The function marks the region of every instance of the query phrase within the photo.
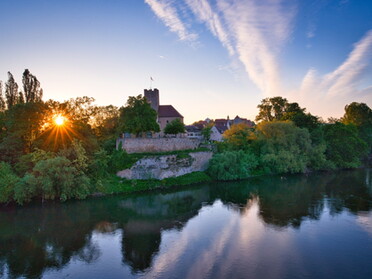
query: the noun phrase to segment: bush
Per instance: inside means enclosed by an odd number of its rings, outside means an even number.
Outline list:
[[[274,173],[298,173],[305,172],[310,165],[309,157],[313,150],[310,137],[308,130],[297,127],[290,121],[276,121],[274,122],[263,122],[257,125],[258,145],[260,152],[260,161],[265,172]]]
[[[251,153],[246,153],[241,150],[237,151],[227,151],[217,154],[213,156],[209,163],[208,174],[213,178],[219,180],[235,180],[242,179],[250,177],[253,169],[257,167],[258,161],[255,155]]]
[[[63,201],[73,198],[81,199],[86,197],[91,192],[89,191],[90,183],[89,178],[82,172],[73,166],[73,163],[65,157],[59,156],[57,157],[40,161],[36,164],[31,173],[26,174],[16,185],[15,189],[14,198],[19,204],[30,201],[33,198],[40,197],[44,199],[59,199]]]
[[[19,179],[14,173],[10,165],[10,164],[4,162],[0,162],[0,203],[4,203],[9,202],[13,199],[14,191],[15,186]]]

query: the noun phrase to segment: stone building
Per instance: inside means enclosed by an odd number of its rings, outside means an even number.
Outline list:
[[[161,134],[168,123],[176,119],[180,119],[183,124],[184,122],[184,117],[171,105],[160,105],[159,98],[159,90],[156,88],[152,89],[144,89],[144,95],[149,103],[150,103],[152,108],[157,112],[157,120],[160,127],[161,133]]]

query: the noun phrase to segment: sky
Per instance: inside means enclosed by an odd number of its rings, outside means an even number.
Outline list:
[[[21,87],[23,69],[29,69],[39,80],[44,91],[44,100],[51,99],[62,101],[80,96],[94,97],[97,105],[124,106],[128,97],[143,94],[143,89],[158,88],[160,92],[160,104],[171,104],[185,117],[184,121],[188,124],[208,117],[212,119],[238,116],[253,120],[258,112],[257,106],[264,97],[281,96],[306,108],[308,112],[323,118],[343,116],[345,106],[353,101],[363,102],[372,108],[372,0],[131,0],[67,0],[61,1],[39,0],[0,0],[0,80],[6,82],[8,70],[12,73]]]

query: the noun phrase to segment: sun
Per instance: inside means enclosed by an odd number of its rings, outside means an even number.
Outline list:
[[[60,115],[56,115],[54,118],[54,121],[57,126],[61,126],[64,125],[64,124],[66,120],[64,116]]]

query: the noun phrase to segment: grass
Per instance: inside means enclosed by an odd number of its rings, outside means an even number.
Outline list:
[[[101,182],[102,183],[98,190],[105,194],[129,193],[149,191],[158,189],[162,189],[169,188],[177,186],[194,184],[204,182],[208,182],[212,180],[206,173],[202,172],[194,172],[182,176],[176,177],[172,177],[161,180],[149,179],[151,180],[128,180],[113,176],[106,180]]]

